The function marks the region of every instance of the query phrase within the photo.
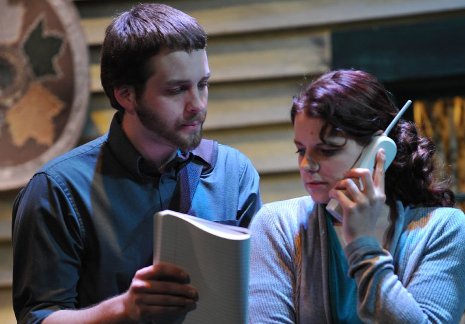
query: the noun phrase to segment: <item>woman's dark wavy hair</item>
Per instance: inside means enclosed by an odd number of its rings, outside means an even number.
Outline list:
[[[104,90],[114,108],[122,109],[114,96],[113,91],[116,87],[127,85],[133,86],[138,97],[143,92],[146,81],[153,73],[148,60],[161,51],[166,49],[172,51],[182,50],[188,52],[206,48],[207,36],[204,30],[194,18],[168,5],[148,3],[138,5],[115,18],[107,28],[101,51],[101,82]]]
[[[386,129],[398,111],[389,93],[375,77],[364,71],[350,70],[336,70],[324,74],[304,88],[298,97],[294,98],[291,110],[291,119],[293,124],[297,114],[303,112],[309,117],[322,118],[326,122],[319,134],[322,141],[329,130],[341,132],[361,145],[366,145],[377,131]],[[455,196],[448,186],[448,181],[440,180],[436,172],[433,156],[435,152],[435,146],[429,138],[420,136],[414,123],[401,119],[391,131],[389,135],[397,145],[397,155],[386,173],[385,188],[387,204],[394,208],[396,200],[400,200],[405,205],[442,206],[452,206],[455,202]]]

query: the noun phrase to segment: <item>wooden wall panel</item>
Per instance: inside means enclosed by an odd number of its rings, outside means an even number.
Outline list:
[[[0,290],[0,323],[5,324],[13,324],[17,323],[14,316],[11,299],[12,299],[12,292],[11,287],[1,287]]]
[[[222,83],[212,83],[209,90],[209,102],[207,119],[204,126],[206,130],[237,127],[238,128],[271,124],[283,124],[290,123],[290,116],[289,112],[292,104],[292,96],[296,94],[300,91],[302,83],[302,78],[281,79],[271,79],[248,82]]]
[[[397,19],[408,16],[423,15],[437,15],[443,12],[465,10],[465,2],[455,0],[389,0],[304,0],[300,1],[288,0],[284,1],[268,0],[237,0],[233,2],[224,0],[200,0],[196,1],[164,1],[164,3],[170,4],[193,15],[206,29],[211,37],[228,34],[236,34],[270,30],[282,30],[311,26],[347,24],[372,20]],[[103,2],[94,1],[79,5],[87,11],[91,17],[83,19],[82,24],[90,45],[100,44],[104,36],[104,29],[111,21],[110,17],[96,17],[92,10],[109,15],[122,10],[131,6],[136,1],[124,1],[114,5],[115,9]]]
[[[12,267],[13,253],[11,243],[11,241],[2,241],[0,244],[0,254],[1,258],[0,267],[0,289],[9,287],[12,281]]]
[[[10,191],[0,192],[0,323],[5,324],[16,323],[12,308],[12,297],[11,293],[12,275],[12,254],[13,254],[11,242],[11,216],[12,204],[17,194],[18,190],[12,190]]]
[[[8,288],[11,286],[12,276],[12,257],[11,234],[11,217],[12,203],[18,191],[14,191],[0,192],[0,291]],[[0,323],[4,323],[1,320],[1,310],[0,313]],[[0,306],[1,308],[1,301]]]
[[[247,36],[228,37],[224,39],[213,39],[208,42],[208,50],[209,63],[212,73],[210,82],[234,82],[281,77],[292,77],[320,73],[329,69],[330,55],[329,32],[312,33],[308,32],[290,32],[288,33],[278,33]],[[100,81],[100,66],[94,63],[91,67],[91,92],[103,91]]]
[[[262,175],[261,180],[261,186],[262,197],[265,202],[269,202],[292,198],[307,195],[300,178],[299,172],[296,169],[296,171],[265,174]],[[298,161],[295,161],[296,166]]]
[[[210,66],[212,70],[212,82],[225,81],[238,81],[302,75],[309,73],[320,73],[326,71],[329,67],[330,58],[329,35],[327,31],[316,33],[305,31],[288,31],[271,33],[231,36],[220,39],[214,38],[210,40],[207,48],[209,57]]]
[[[221,143],[225,143],[238,149],[250,158],[257,169],[260,173],[268,173],[285,172],[297,170],[295,147],[293,143],[293,134],[292,129],[286,124],[282,125],[271,125],[263,127],[254,127],[239,129],[233,129],[206,131],[205,137],[218,140]]]
[[[10,191],[0,192],[0,242],[9,241],[11,238],[11,214],[13,201],[16,196],[18,192],[17,190],[12,190]]]

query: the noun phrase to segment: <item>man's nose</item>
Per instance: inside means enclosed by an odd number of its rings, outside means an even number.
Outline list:
[[[190,91],[190,95],[187,104],[187,109],[191,112],[196,112],[205,110],[207,106],[208,95],[206,93],[202,92],[197,89],[193,89],[195,90]]]

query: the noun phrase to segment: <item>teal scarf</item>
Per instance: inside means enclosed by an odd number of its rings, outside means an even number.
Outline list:
[[[346,257],[335,230],[332,223],[331,216],[326,212],[326,221],[328,233],[328,259],[329,271],[328,276],[330,299],[332,319],[334,323],[362,323],[357,314],[357,288],[354,280],[348,276],[348,265]]]

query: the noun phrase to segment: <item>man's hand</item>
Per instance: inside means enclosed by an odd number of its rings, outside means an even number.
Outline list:
[[[187,313],[196,308],[196,302],[198,299],[198,293],[196,289],[189,284],[190,280],[188,274],[178,267],[174,265],[166,263],[159,263],[159,264],[146,267],[137,271],[127,292],[122,295],[125,313],[130,320],[138,321],[143,320],[153,320],[157,323],[174,323],[181,322]]]
[[[104,301],[90,308],[71,310],[60,310],[53,313],[44,319],[43,324],[66,323],[73,324],[132,323],[137,323],[143,320],[153,321],[157,324],[172,324],[181,323],[188,312],[196,308],[196,302],[198,298],[198,291],[189,284],[190,279],[187,273],[177,266],[166,263],[160,263],[141,269],[137,271],[127,292]]]

